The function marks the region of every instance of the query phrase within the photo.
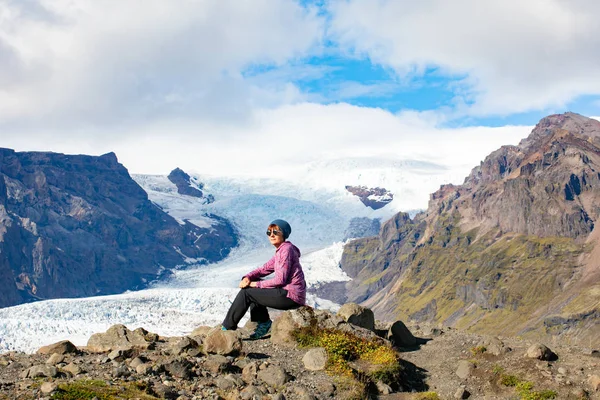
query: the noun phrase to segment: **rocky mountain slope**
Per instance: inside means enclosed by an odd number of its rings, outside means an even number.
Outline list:
[[[121,292],[141,287],[189,259],[195,259],[198,263],[221,260],[238,242],[233,227],[225,220],[215,216],[212,228],[200,228],[188,222],[179,223],[150,201],[145,191],[132,180],[113,152],[99,157],[37,152],[18,152],[8,149],[0,149],[0,308],[37,299],[64,297],[83,297]]]
[[[600,394],[600,353],[596,350],[556,344],[550,347],[517,339],[470,334],[449,328],[439,329],[426,325],[412,326],[412,332],[424,337],[415,337],[403,323],[384,324],[374,320],[372,311],[353,304],[345,304],[336,315],[307,307],[281,313],[275,320],[270,335],[260,340],[247,339],[254,327],[251,323],[237,331],[221,331],[219,327],[199,327],[184,337],[163,337],[140,328],[131,331],[123,325],[116,325],[104,332],[91,335],[86,346],[76,347],[67,340],[43,347],[34,354],[12,352],[0,355],[0,399],[166,399],[188,400],[205,399],[276,399],[301,400],[334,399],[393,399],[416,400],[465,399],[597,399]]]
[[[600,338],[600,231],[594,227],[600,215],[600,122],[572,113],[543,118],[529,136],[517,146],[505,146],[490,154],[466,179],[461,186],[445,185],[431,195],[428,210],[411,219],[407,214],[400,213],[383,225],[378,236],[356,240],[346,245],[341,266],[353,279],[347,286],[347,298],[373,307],[379,318],[396,317],[457,327],[473,332],[528,336],[552,335],[574,342],[599,344]]]

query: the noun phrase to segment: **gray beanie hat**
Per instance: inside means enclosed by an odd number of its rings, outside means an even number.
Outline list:
[[[290,235],[292,230],[290,225],[289,224],[289,223],[284,220],[280,219],[276,219],[271,222],[270,225],[276,225],[283,231],[283,235],[284,239],[287,239]]]

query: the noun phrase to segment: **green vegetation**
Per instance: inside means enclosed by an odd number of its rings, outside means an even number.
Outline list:
[[[584,244],[578,244],[574,239],[561,237],[537,237],[492,230],[479,235],[476,229],[463,233],[460,229],[460,214],[441,214],[434,224],[434,234],[426,243],[414,249],[403,267],[402,285],[396,296],[396,317],[404,319],[429,308],[436,314],[427,316],[441,322],[453,316],[457,328],[482,334],[502,332],[506,334],[515,334],[531,322],[528,316],[540,307],[551,302],[562,290],[562,285],[570,279],[579,264],[578,257],[588,250]],[[474,303],[479,307],[470,307]]]
[[[487,350],[488,349],[484,346],[476,346],[472,348],[471,347],[470,351],[473,356],[484,354]]]
[[[503,373],[504,372],[504,368],[502,366],[495,364],[492,369],[492,373],[495,375],[499,375]]]
[[[138,382],[122,382],[117,385],[108,385],[106,382],[98,380],[80,380],[72,382],[60,384],[57,392],[53,394],[52,399],[61,400],[90,400],[94,398],[101,400],[116,400],[136,398],[143,400],[153,400],[158,398],[147,394],[147,387],[144,383]]]
[[[338,380],[337,384],[346,387],[345,398],[355,398],[351,393],[357,393],[356,398],[363,398],[369,382],[381,381],[389,385],[397,385],[402,371],[397,352],[376,340],[367,340],[350,333],[331,329],[323,329],[316,326],[316,321],[309,326],[298,329],[292,333],[300,347],[323,347],[328,355],[328,363],[325,370],[331,375],[336,376]],[[356,365],[362,366],[357,370]]]
[[[536,391],[533,390],[534,386],[532,382],[522,381],[514,375],[502,375],[500,379],[500,383],[505,386],[511,387],[515,387],[516,390],[521,400],[540,400],[555,399],[557,396],[557,392],[552,390],[548,390]]]

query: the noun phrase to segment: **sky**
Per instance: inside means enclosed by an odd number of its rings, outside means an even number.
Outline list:
[[[344,157],[381,156],[424,160],[445,164],[476,163],[502,144],[516,144],[546,115],[571,111],[592,117],[600,114],[600,3],[595,0],[487,0],[421,0],[331,0],[327,1],[251,0],[0,0],[0,146],[22,151],[48,151],[98,155],[113,151],[131,173],[165,174],[176,167],[208,174],[269,174],[311,161]]]

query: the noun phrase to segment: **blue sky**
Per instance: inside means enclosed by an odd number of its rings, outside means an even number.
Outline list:
[[[597,22],[600,4],[592,0],[533,0],[525,3],[515,0],[457,0],[451,3],[443,0],[329,0],[325,1],[257,0],[245,3],[233,0],[153,1],[79,0],[75,8],[70,0],[31,0],[24,2],[0,0],[0,137],[3,146],[23,150],[43,150],[96,154],[112,151],[133,171],[165,173],[176,163],[199,169],[226,171],[264,169],[257,160],[282,153],[278,147],[294,148],[297,163],[320,158],[394,153],[398,157],[437,157],[445,150],[431,147],[440,138],[453,138],[457,149],[471,146],[475,163],[500,144],[516,144],[542,116],[571,110],[589,116],[600,116],[600,26]],[[198,157],[196,149],[206,149],[204,157]],[[454,149],[447,146],[448,160]],[[459,142],[468,136],[468,144]]]

